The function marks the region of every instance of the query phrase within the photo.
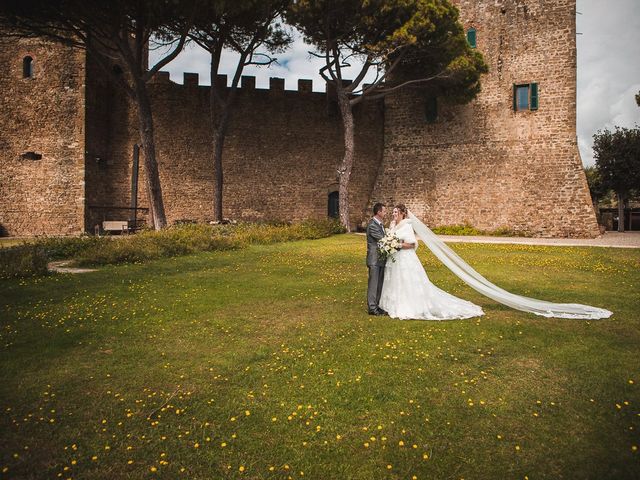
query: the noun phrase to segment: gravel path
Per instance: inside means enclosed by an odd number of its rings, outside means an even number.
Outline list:
[[[84,273],[96,271],[95,269],[81,268],[70,267],[71,261],[69,260],[65,260],[61,261],[54,261],[48,263],[48,269],[53,272],[60,273],[70,273],[75,274],[80,273]]]
[[[448,243],[462,242],[469,243],[494,243],[515,244],[538,245],[563,246],[587,246],[621,248],[640,248],[640,231],[619,233],[617,232],[607,232],[603,235],[594,239],[570,238],[538,238],[516,237],[467,236],[439,235],[439,238]]]

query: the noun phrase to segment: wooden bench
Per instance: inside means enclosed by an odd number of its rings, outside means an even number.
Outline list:
[[[107,232],[119,232],[123,234],[128,234],[130,229],[129,226],[129,221],[125,220],[119,220],[115,221],[102,221],[102,231]]]

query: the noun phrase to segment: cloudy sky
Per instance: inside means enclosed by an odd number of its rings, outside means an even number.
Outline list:
[[[603,128],[611,129],[615,126],[630,127],[640,123],[640,110],[635,101],[635,96],[640,90],[640,0],[577,0],[577,30],[581,35],[577,36],[578,58],[578,83],[577,114],[578,140],[584,165],[593,165],[592,138],[594,133]]]
[[[632,127],[640,122],[640,109],[635,102],[635,95],[640,89],[640,0],[577,0],[577,6],[578,88],[577,131],[582,160],[585,165],[593,165],[592,136],[597,130],[617,126]],[[313,79],[315,91],[324,91],[324,83],[318,75],[319,61],[308,55],[309,47],[299,40],[287,52],[278,56],[279,64],[268,69],[255,67],[245,69],[245,75],[255,75],[257,88],[268,88],[269,77],[285,78],[285,89],[295,89],[299,78]],[[200,84],[209,84],[209,54],[196,47],[187,47],[186,51],[164,69],[170,71],[172,80],[182,84],[182,72],[196,72],[200,74]],[[235,68],[235,57],[227,55],[221,67],[222,72],[231,75]]]

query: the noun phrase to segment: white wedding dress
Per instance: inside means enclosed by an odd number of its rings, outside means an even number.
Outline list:
[[[413,248],[394,252],[395,262],[389,259],[386,264],[384,280],[379,305],[393,318],[441,320],[472,317],[483,315],[482,308],[471,303],[453,296],[437,288],[430,282]],[[483,295],[509,307],[540,316],[552,318],[593,320],[611,317],[612,312],[603,308],[573,303],[556,303],[527,297],[509,292],[492,283],[470,266],[432,232],[429,228],[410,212],[407,217],[396,226],[394,231],[397,237],[416,246],[418,237],[446,267],[468,285]]]
[[[468,301],[456,297],[436,287],[429,279],[414,249],[404,249],[396,252],[387,262],[385,267],[384,280],[379,304],[381,308],[387,311],[390,317],[402,319],[445,320],[470,318],[484,315],[482,308]],[[404,219],[392,230],[397,237],[405,242],[417,244],[417,239],[409,219]]]

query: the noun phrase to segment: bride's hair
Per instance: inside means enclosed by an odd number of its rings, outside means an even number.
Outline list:
[[[408,214],[408,212],[407,207],[403,204],[397,204],[396,207],[403,216],[403,218],[407,218]]]

